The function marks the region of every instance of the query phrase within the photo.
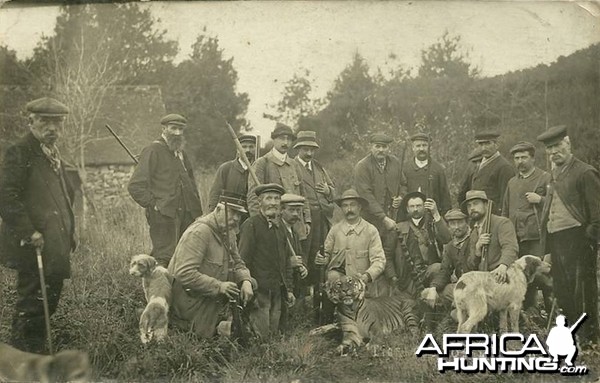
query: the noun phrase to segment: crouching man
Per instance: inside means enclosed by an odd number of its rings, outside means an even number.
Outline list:
[[[216,328],[229,301],[240,297],[244,306],[253,296],[253,290],[257,286],[237,251],[236,234],[242,214],[247,213],[243,197],[228,193],[221,196],[214,211],[194,222],[184,233],[168,266],[168,270],[174,278],[172,294],[172,322],[184,331],[192,331],[200,337],[210,337],[216,334]]]

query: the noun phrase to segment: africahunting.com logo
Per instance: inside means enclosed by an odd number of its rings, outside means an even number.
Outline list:
[[[437,368],[441,373],[449,371],[471,373],[500,372],[526,372],[559,373],[566,375],[580,375],[587,374],[587,367],[583,365],[576,366],[574,362],[578,351],[574,337],[574,333],[586,317],[584,312],[579,319],[569,328],[566,324],[566,318],[562,315],[557,316],[556,325],[549,333],[544,346],[536,334],[525,336],[519,333],[509,333],[500,335],[476,334],[444,334],[441,345],[435,340],[432,334],[427,334],[416,351],[416,356],[431,355],[438,355]],[[561,359],[565,360],[561,367]]]

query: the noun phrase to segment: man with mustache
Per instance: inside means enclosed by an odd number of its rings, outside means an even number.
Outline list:
[[[379,278],[385,267],[385,256],[378,230],[371,224],[361,217],[362,210],[367,207],[368,201],[362,197],[352,188],[343,193],[341,197],[334,201],[340,206],[345,218],[333,226],[327,236],[324,247],[324,253],[317,253],[315,260],[316,266],[325,266],[327,271],[327,281],[335,281],[343,275],[358,276],[366,285],[366,297],[378,297],[387,292],[386,286],[382,284],[383,280]]]
[[[247,213],[245,206],[245,196],[225,192],[220,196],[215,210],[191,224],[183,234],[168,265],[168,271],[174,278],[171,303],[172,323],[184,331],[192,331],[201,338],[209,338],[215,335],[217,326],[226,307],[230,300],[234,300],[240,297],[243,305],[250,301],[257,286],[240,256],[236,242],[236,235],[242,215]]]
[[[209,211],[212,211],[216,205],[220,194],[224,190],[234,193],[243,195],[247,195],[249,170],[238,154],[235,159],[226,162],[220,165],[216,172],[214,180],[209,193],[208,206]],[[238,139],[245,154],[251,164],[254,162],[256,153],[256,136],[245,134],[241,134]]]
[[[584,311],[589,317],[577,333],[584,342],[597,343],[599,335],[597,300],[598,294],[596,274],[597,270],[598,244],[600,240],[600,177],[597,169],[573,156],[566,125],[553,127],[536,138],[546,146],[546,152],[554,166],[552,170],[552,180],[542,213],[542,235],[551,254],[554,291],[559,306],[567,318],[577,318]]]
[[[187,227],[198,217],[202,215],[202,209],[191,163],[183,150],[184,144],[183,133],[188,121],[182,116],[177,114],[169,114],[162,118],[161,123],[163,127],[161,137],[144,148],[140,156],[139,163],[135,169],[129,182],[128,190],[132,198],[145,209],[153,248],[150,254],[163,266],[168,265],[180,237]]]
[[[5,150],[0,172],[0,214],[2,221],[0,228],[0,263],[16,271],[16,301],[12,324],[11,343],[20,350],[38,353],[45,351],[44,308],[40,291],[40,281],[36,259],[36,248],[41,248],[44,259],[44,270],[50,316],[54,313],[58,305],[64,280],[70,278],[70,254],[75,248],[75,225],[72,205],[75,190],[66,176],[65,163],[62,159],[56,145],[62,131],[65,118],[69,112],[68,107],[53,98],[45,97],[27,103],[29,133]]]
[[[420,191],[428,197],[436,201],[441,215],[444,215],[451,207],[451,200],[444,168],[441,164],[431,158],[430,149],[431,138],[426,133],[416,133],[409,138],[412,143],[412,149],[414,156],[404,169],[404,173],[407,181],[407,192]]]
[[[275,183],[281,185],[287,194],[288,193],[305,196],[304,189],[293,159],[288,156],[288,151],[296,137],[292,129],[287,125],[277,122],[274,131],[270,134],[273,141],[273,149],[268,153],[257,159],[253,165],[253,168],[260,184]],[[303,211],[302,218],[294,227],[299,236],[301,241],[306,240],[311,230],[311,219],[309,203],[306,201]],[[260,205],[255,190],[257,186],[252,177],[248,177],[248,204],[250,216],[258,215],[260,211]]]

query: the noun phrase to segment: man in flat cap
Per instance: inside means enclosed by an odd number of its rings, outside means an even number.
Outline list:
[[[415,155],[408,164],[404,167],[404,172],[407,182],[407,192],[419,191],[436,201],[441,215],[443,215],[450,209],[452,205],[445,172],[445,168],[439,163],[431,158],[430,148],[431,138],[425,133],[420,132],[409,137],[412,144],[412,151]]]
[[[493,212],[497,215],[501,215],[502,204],[506,187],[509,181],[515,174],[514,167],[498,152],[498,141],[499,133],[491,131],[477,133],[475,136],[475,141],[481,152],[482,158],[472,172],[468,174],[460,188],[458,195],[458,203],[462,205],[468,190],[481,190],[485,192],[488,197],[493,203]]]
[[[192,223],[183,234],[169,263],[168,271],[174,278],[172,289],[172,301],[170,309],[172,316],[172,323],[184,331],[192,331],[200,337],[209,338],[216,334],[219,321],[227,319],[220,317],[230,300],[235,300],[240,296],[243,306],[251,300],[257,287],[256,283],[240,256],[236,242],[236,235],[242,215],[247,213],[244,196],[226,192],[220,196],[214,211]]]
[[[296,136],[292,129],[288,125],[277,122],[274,131],[270,134],[273,141],[273,149],[268,153],[257,159],[253,165],[253,168],[260,184],[276,183],[282,186],[286,193],[290,193],[305,196],[304,189],[295,164],[293,159],[288,156],[288,152]],[[295,225],[295,229],[299,235],[302,241],[307,239],[311,229],[311,219],[309,203],[307,201],[303,210],[302,219]],[[260,210],[260,205],[255,190],[256,186],[252,177],[248,177],[248,204],[250,216],[258,215]]]
[[[161,122],[162,128],[162,135],[142,151],[139,161],[129,182],[128,190],[132,198],[145,209],[153,248],[150,254],[163,266],[168,265],[179,239],[187,227],[198,217],[202,215],[202,208],[193,172],[192,165],[184,151],[184,140],[183,133],[188,121],[183,116],[176,114],[169,114],[162,118]]]
[[[544,206],[542,216],[542,233],[546,240],[547,248],[551,254],[554,291],[558,304],[567,318],[578,318],[583,312],[587,313],[588,318],[577,333],[584,342],[598,342],[599,331],[597,301],[598,291],[596,275],[597,269],[597,252],[600,239],[600,177],[597,169],[573,156],[566,126],[555,126],[536,138],[546,146],[546,152],[553,164],[551,185]]]
[[[307,264],[309,268],[309,277],[304,281],[314,287],[313,302],[314,307],[319,307],[321,304],[319,300],[322,295],[319,291],[321,285],[319,268],[315,267],[314,260],[317,253],[322,247],[333,220],[335,190],[333,182],[323,166],[313,158],[319,148],[314,131],[300,131],[293,147],[298,150],[298,154],[294,161],[297,166],[297,170],[300,175],[306,198],[310,206],[311,220],[311,230],[307,239],[304,243],[304,251],[307,256]],[[315,318],[316,323],[323,324],[323,318],[319,319],[318,311]]]
[[[247,195],[249,170],[238,154],[236,154],[236,158],[221,164],[217,170],[214,180],[209,193],[208,206],[209,211],[214,209],[217,203],[220,193],[224,190],[238,194]],[[256,136],[245,134],[241,134],[238,139],[244,152],[250,163],[254,163],[256,152]]]
[[[370,140],[371,146],[370,153],[355,165],[353,175],[353,183],[357,192],[369,202],[362,212],[364,218],[378,229],[382,237],[390,230],[394,229],[396,222],[398,210],[402,196],[406,194],[406,181],[400,160],[391,154],[389,146],[393,140],[388,136],[382,133],[374,133]]]
[[[17,295],[12,325],[12,344],[22,350],[39,353],[45,351],[45,332],[43,303],[40,291],[40,281],[36,259],[36,248],[43,252],[44,270],[50,316],[56,311],[63,285],[63,280],[70,278],[70,254],[75,248],[74,230],[75,226],[72,205],[74,190],[65,174],[65,164],[60,155],[56,145],[62,131],[65,118],[69,111],[65,105],[52,98],[45,97],[28,102],[27,106],[29,133],[6,149],[0,172],[0,215],[2,219],[0,234],[0,260],[2,264],[17,271],[16,291]]]

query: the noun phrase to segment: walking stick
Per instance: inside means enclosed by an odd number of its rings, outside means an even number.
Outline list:
[[[35,249],[36,249],[37,261],[43,301],[44,315],[45,319],[46,333],[49,351],[51,355],[54,354],[52,340],[50,324],[50,318],[47,293],[44,272],[43,262],[42,255],[42,251],[41,247],[36,246]]]

